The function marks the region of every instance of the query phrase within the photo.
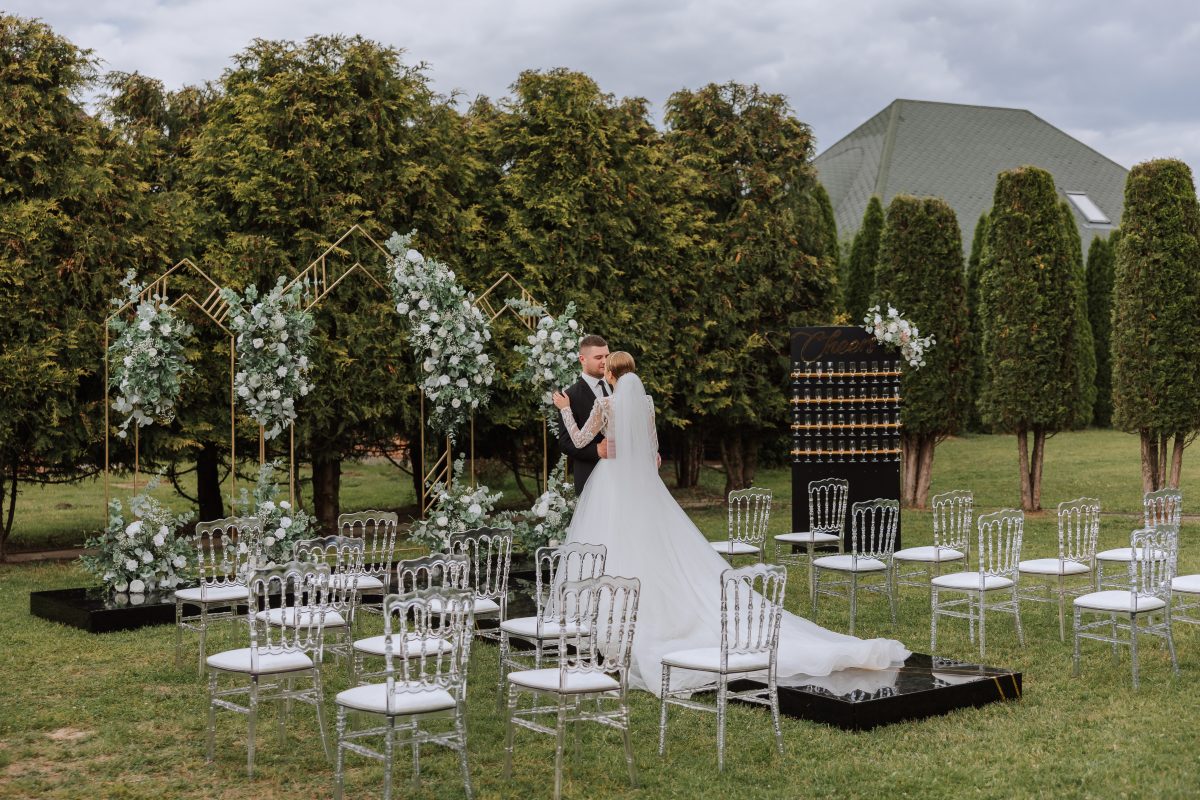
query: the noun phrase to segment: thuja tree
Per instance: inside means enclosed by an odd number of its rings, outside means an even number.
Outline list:
[[[822,183],[818,180],[814,185],[811,195],[821,219],[821,240],[817,246],[832,259],[835,272],[839,277],[840,284],[843,270],[840,260],[840,248],[835,214],[829,195]],[[842,294],[844,311],[844,286],[840,286]]]
[[[844,289],[845,307],[852,323],[860,322],[866,311],[875,288],[874,284],[882,234],[885,222],[883,206],[878,196],[873,195],[868,202],[860,229],[854,236],[849,264],[846,270],[846,285]]]
[[[1072,427],[1077,428],[1085,427],[1091,423],[1095,402],[1096,386],[1095,382],[1096,366],[1095,347],[1088,310],[1087,282],[1082,249],[1082,241],[1075,220],[1075,215],[1068,201],[1061,200],[1060,207],[1064,237],[1067,244],[1072,272],[1072,285],[1077,295],[1077,300],[1071,307],[1074,317],[1069,321],[1070,330],[1074,332],[1072,341],[1076,351],[1074,357],[1079,367],[1073,372],[1077,385],[1073,392],[1087,404],[1086,413],[1076,418]]]
[[[1196,312],[1200,297],[1200,214],[1190,168],[1180,160],[1162,159],[1136,165],[1127,176],[1120,242],[1117,247],[1113,301],[1113,377],[1114,425],[1140,436],[1143,485],[1146,491],[1179,484],[1184,449],[1200,425],[1200,394],[1195,390],[1200,376],[1200,317]]]
[[[1092,423],[1098,427],[1107,428],[1112,425],[1112,363],[1111,348],[1112,302],[1115,262],[1114,248],[1105,237],[1095,237],[1089,247],[1086,272],[1088,303],[1088,314],[1092,329],[1096,364],[1096,400],[1094,406]]]
[[[971,353],[960,228],[953,211],[945,201],[937,198],[919,198],[901,195],[890,202],[881,241],[875,282],[877,298],[898,308],[925,335],[934,335],[937,344],[926,354],[926,365],[918,370],[906,369],[902,379],[902,394],[905,399],[902,415],[903,477],[901,499],[906,506],[924,507],[927,502],[936,446],[947,437],[958,432],[965,423],[970,405]]]
[[[966,292],[968,312],[970,344],[972,356],[970,365],[971,383],[971,401],[967,416],[966,427],[973,432],[985,432],[977,401],[982,389],[985,368],[982,350],[982,338],[980,321],[979,281],[982,267],[983,253],[989,217],[985,211],[977,221],[972,240],[972,244],[966,270]]]
[[[679,163],[688,163],[699,177],[698,191],[688,196],[696,215],[708,220],[703,233],[706,264],[689,278],[702,287],[699,308],[709,321],[692,349],[705,357],[685,364],[695,390],[686,392],[692,423],[720,442],[728,490],[746,487],[754,478],[760,444],[786,430],[789,328],[829,321],[837,306],[835,258],[822,237],[812,236],[822,225],[818,202],[813,199],[817,179],[809,163],[814,145],[810,128],[793,116],[784,97],[732,82],[673,94],[666,105],[667,138]]]
[[[1095,385],[1080,357],[1078,322],[1087,318],[1079,307],[1083,294],[1051,175],[1040,168],[1025,166],[999,174],[985,242],[979,294],[986,380],[979,400],[984,423],[1017,435],[1022,508],[1028,511],[1040,510],[1042,470],[1046,438],[1055,432],[1083,425],[1090,417]]]

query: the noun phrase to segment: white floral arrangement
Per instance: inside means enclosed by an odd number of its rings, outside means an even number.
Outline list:
[[[281,465],[275,460],[260,466],[255,488],[252,497],[243,487],[235,504],[240,516],[256,516],[261,524],[262,534],[256,548],[256,555],[263,557],[268,565],[272,563],[281,564],[291,560],[295,542],[314,537],[317,526],[315,518],[285,499],[279,499],[283,488],[275,481],[275,475]]]
[[[934,336],[921,337],[917,327],[902,317],[899,311],[889,304],[885,316],[879,305],[871,307],[864,318],[863,329],[872,334],[879,344],[899,348],[902,357],[914,370],[926,365],[925,352],[933,347],[936,343]]]
[[[425,544],[436,549],[446,545],[451,534],[486,525],[509,527],[505,517],[492,517],[493,511],[502,496],[501,492],[492,493],[486,485],[472,486],[463,479],[448,487],[442,482],[436,482],[429,493],[435,497],[434,504],[428,509],[426,517],[414,523],[408,536],[411,540]],[[464,460],[461,456],[453,463],[453,474],[463,475]]]
[[[313,389],[308,376],[310,339],[314,323],[312,314],[303,308],[301,287],[298,283],[285,290],[285,278],[281,275],[273,288],[260,299],[257,288],[250,284],[241,295],[230,289],[222,289],[222,296],[231,308],[231,326],[236,335],[237,369],[234,380],[236,394],[249,415],[263,428],[265,439],[273,439],[294,422],[297,416],[296,403]]]
[[[105,531],[86,540],[85,547],[96,552],[81,557],[83,568],[112,591],[120,593],[142,594],[149,591],[170,590],[186,582],[187,569],[194,560],[194,544],[186,538],[178,536],[179,529],[191,520],[191,513],[176,515],[149,494],[158,484],[158,479],[152,479],[143,492],[129,499],[129,513],[134,518],[126,522],[121,501],[115,498],[110,501],[108,523]]]
[[[121,282],[126,296],[111,301],[117,308],[128,302],[135,306],[135,317],[131,320],[116,316],[108,324],[116,336],[108,351],[110,367],[109,386],[118,392],[111,407],[125,417],[116,434],[126,439],[129,426],[144,427],[155,421],[166,423],[173,419],[181,390],[181,378],[193,371],[186,361],[183,342],[192,334],[192,327],[177,317],[175,309],[161,296],[143,297],[144,285],[136,281],[135,271],[130,270]]]
[[[533,554],[537,548],[564,541],[573,516],[577,500],[572,483],[566,480],[566,461],[564,456],[548,477],[546,491],[537,499],[529,510],[511,516],[514,546],[526,553]]]
[[[415,232],[404,235],[394,234],[386,243],[393,256],[390,266],[392,290],[397,312],[407,318],[411,343],[424,375],[421,385],[423,393],[432,406],[430,421],[433,428],[451,438],[469,415],[487,402],[495,376],[495,363],[483,349],[491,337],[490,326],[483,314],[474,304],[474,297],[457,282],[455,274],[448,266],[411,248],[410,244]]]
[[[544,307],[518,299],[511,299],[506,302],[524,317],[537,317],[536,329],[527,337],[527,344],[514,347],[524,359],[524,364],[517,377],[531,385],[535,392],[540,393],[543,401],[543,414],[550,420],[559,417],[552,401],[552,393],[574,382],[579,370],[578,351],[582,333],[576,317],[576,305],[571,301],[557,318],[550,316]]]

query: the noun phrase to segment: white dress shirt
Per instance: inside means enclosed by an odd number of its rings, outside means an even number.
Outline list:
[[[609,396],[612,392],[610,388],[605,385],[603,390],[600,385],[605,383],[604,377],[595,378],[583,372],[582,378],[590,387],[597,398]]]

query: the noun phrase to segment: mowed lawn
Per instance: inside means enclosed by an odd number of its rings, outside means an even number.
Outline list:
[[[1023,604],[1027,646],[1018,647],[1011,617],[989,617],[987,662],[1023,671],[1025,692],[1020,700],[857,734],[784,718],[785,756],[775,755],[769,715],[757,708],[731,709],[725,773],[715,768],[715,717],[673,708],[666,757],[657,756],[657,700],[641,692],[633,696],[633,741],[643,786],[628,788],[618,733],[584,729],[580,754],[568,750],[565,795],[574,798],[776,797],[1189,797],[1197,795],[1197,750],[1187,721],[1200,710],[1200,637],[1191,625],[1176,625],[1181,676],[1172,680],[1166,653],[1149,639],[1142,651],[1142,689],[1131,690],[1127,651],[1115,665],[1106,646],[1085,644],[1082,676],[1072,677],[1070,643],[1060,643],[1052,605]],[[81,585],[87,578],[71,563],[0,566],[0,797],[89,798],[303,798],[332,796],[332,767],[324,762],[311,709],[298,707],[282,742],[270,706],[261,715],[256,778],[245,778],[245,717],[218,714],[217,758],[204,763],[205,689],[195,670],[195,641],[189,636],[184,666],[175,667],[171,626],[95,636],[29,617],[27,595],[30,590]],[[1082,432],[1056,436],[1048,446],[1044,505],[1087,494],[1103,500],[1102,547],[1124,544],[1141,508],[1136,439],[1112,432]],[[477,796],[537,798],[551,795],[553,740],[519,731],[512,781],[503,781],[503,715],[497,710],[496,647],[482,642],[472,652],[469,709],[470,760]],[[934,489],[974,488],[979,513],[1016,504],[1016,449],[1013,437],[975,437],[947,442],[938,452]],[[884,598],[870,595],[860,602],[859,636],[894,636],[916,651],[929,650],[929,595],[920,589],[902,588],[898,626],[891,627]],[[429,746],[423,750],[421,788],[409,789],[409,759],[398,752],[395,797],[459,797],[461,790],[455,754]],[[722,536],[725,526],[718,472],[706,470],[703,490],[687,494],[688,511],[711,539]],[[348,757],[347,798],[380,797],[381,768],[352,755]],[[1027,518],[1025,557],[1054,555],[1056,535],[1053,511]],[[392,479],[354,487],[363,506],[400,506],[406,477],[391,469]],[[760,477],[778,496],[770,532],[785,532],[790,518],[790,482],[787,470],[771,470]],[[1200,573],[1200,523],[1185,517],[1181,538],[1180,570]],[[941,624],[939,655],[975,659],[963,624]],[[929,514],[905,512],[905,545],[930,543]],[[823,599],[817,622],[840,631],[847,628],[848,605]],[[330,663],[326,672],[327,709],[332,712],[332,695],[348,684],[345,665]],[[805,576],[797,574],[788,585],[789,608],[807,614]],[[1185,460],[1185,515],[1200,495],[1191,453]],[[231,627],[210,638],[210,650],[240,642]],[[32,530],[38,513],[29,493],[20,520]]]

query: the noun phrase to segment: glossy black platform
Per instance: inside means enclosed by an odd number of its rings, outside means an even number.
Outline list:
[[[153,625],[175,623],[175,605],[170,592],[137,594],[114,594],[98,588],[74,588],[30,592],[30,613],[35,616],[95,633],[132,629]]]
[[[780,711],[789,716],[829,724],[843,729],[862,731],[883,725],[941,715],[962,708],[978,707],[994,702],[1020,699],[1022,691],[1022,674],[1014,671],[914,653],[900,666],[882,670],[847,669],[822,678],[795,677],[779,683]],[[731,689],[749,688],[749,680],[731,684]]]

